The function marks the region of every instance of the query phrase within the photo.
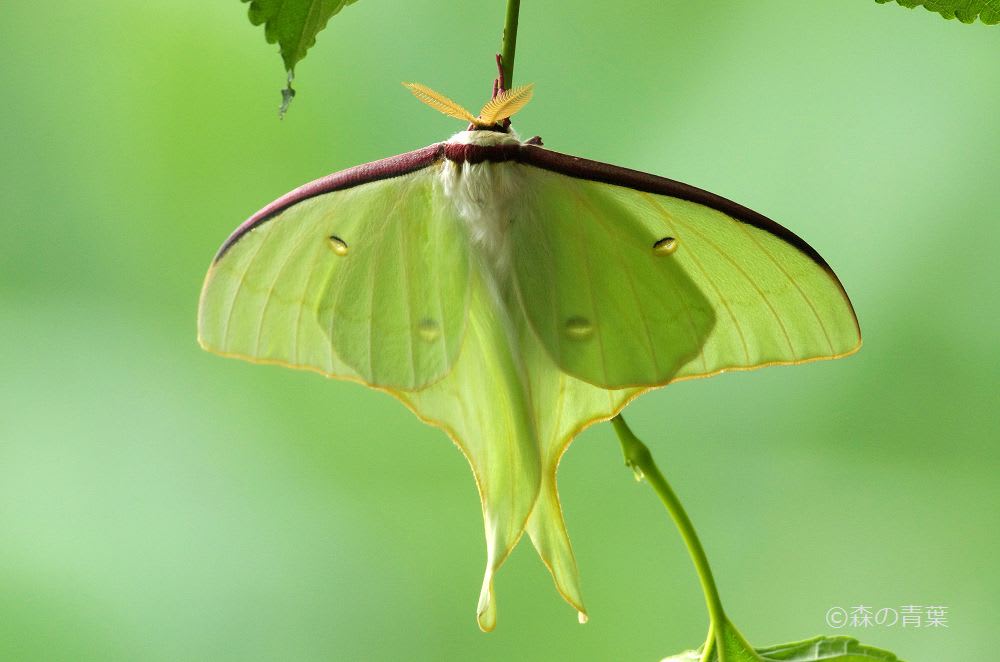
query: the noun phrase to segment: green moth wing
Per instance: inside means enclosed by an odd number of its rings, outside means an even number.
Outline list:
[[[435,146],[337,173],[291,192],[254,215],[223,244],[205,280],[199,312],[199,341],[208,350],[234,357],[313,370],[330,377],[358,380],[385,390],[408,406],[420,419],[444,430],[469,460],[481,499],[487,547],[486,567],[476,615],[479,626],[488,631],[496,624],[493,578],[522,535],[539,492],[540,466],[533,416],[524,390],[522,365],[508,333],[509,325],[479,264],[470,263],[468,237],[438,186],[444,146]],[[412,346],[440,350],[410,357]],[[342,266],[359,256],[353,271]]]
[[[709,375],[723,371],[838,357],[853,352],[860,346],[860,333],[853,309],[837,277],[817,253],[795,235],[757,213],[691,186],[526,145],[519,154],[528,190],[519,217],[512,224],[514,274],[525,316],[556,363],[567,373],[604,388],[661,385],[680,378]]]
[[[523,206],[511,223],[512,269],[523,313],[520,345],[533,402],[543,470],[539,498],[525,527],[563,597],[585,617],[576,565],[556,489],[556,468],[569,443],[584,427],[615,415],[638,395],[671,381],[735,370],[845,356],[860,348],[860,334],[853,308],[837,277],[823,259],[799,237],[761,215],[715,195],[673,180],[553,152],[531,144],[512,150],[466,148],[455,155],[472,162],[492,161],[523,169]]]
[[[464,332],[468,303],[469,255],[462,224],[438,186],[436,152],[429,152],[424,167],[394,176],[311,195],[291,195],[291,203],[254,218],[225,244],[206,278],[200,309],[199,334],[202,344],[213,351],[261,361],[314,369],[330,376],[355,379],[377,387],[414,390],[443,378],[453,364]]]
[[[538,497],[526,527],[532,543],[551,574],[558,592],[579,614],[580,621],[585,622],[587,618],[577,565],[564,519],[557,487],[557,470],[562,457],[575,437],[586,427],[615,415],[632,399],[649,388],[603,389],[569,375],[555,364],[522,315],[519,342],[527,374],[528,391],[530,395],[541,462],[542,474]],[[566,514],[573,516],[572,504]]]
[[[493,584],[494,578],[525,530],[527,520],[534,510],[541,480],[540,447],[531,400],[525,388],[525,365],[516,341],[509,332],[511,321],[504,310],[498,307],[488,274],[478,264],[472,270],[469,323],[461,349],[452,370],[445,378],[419,391],[393,393],[423,419],[445,430],[470,462],[481,500],[487,551],[486,566],[477,609],[477,621],[484,631],[492,630],[497,619]]]
[[[562,596],[586,618],[577,569],[557,492],[556,473],[561,456],[581,429],[615,415],[642,393],[675,380],[740,369],[844,356],[860,346],[857,322],[842,286],[821,257],[798,237],[749,209],[679,182],[553,152],[497,131],[463,133],[444,143],[340,172],[294,191],[253,216],[226,241],[207,275],[199,313],[199,339],[206,349],[259,362],[276,363],[361,382],[389,392],[424,421],[445,430],[470,462],[482,503],[488,557],[476,617],[485,631],[497,623],[493,578],[524,532],[528,533]]]
[[[529,192],[511,226],[513,268],[518,294],[526,316],[557,364],[566,372],[607,389],[667,382],[696,355],[715,324],[715,311],[679,263],[658,254],[652,247],[662,235],[638,218],[630,200],[615,195],[610,186],[530,167],[525,180]]]
[[[676,377],[701,377],[732,369],[745,369],[842,357],[857,351],[862,341],[855,312],[838,278],[822,258],[802,240],[775,224],[754,225],[737,219],[718,209],[670,196],[639,193],[646,206],[641,217],[678,242],[674,256],[716,310],[719,321],[697,357],[680,371]]]

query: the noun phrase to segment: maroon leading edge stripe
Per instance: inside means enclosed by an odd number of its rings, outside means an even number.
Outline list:
[[[540,168],[569,176],[682,199],[715,209],[739,221],[765,231],[792,245],[826,270],[839,281],[827,263],[816,250],[795,234],[767,217],[725,198],[681,182],[626,168],[560,153],[532,144],[516,144],[489,146],[453,143],[437,143],[421,149],[343,170],[301,186],[264,207],[237,228],[219,250],[215,258],[216,263],[244,235],[299,202],[322,194],[411,173],[446,159],[458,163],[498,163],[511,161]]]
[[[792,245],[827,270],[832,272],[828,264],[808,243],[786,228],[759,213],[723,197],[685,183],[631,169],[560,153],[538,146],[528,144],[492,146],[445,144],[445,157],[452,161],[472,163],[514,161],[548,170],[576,178],[610,184],[645,192],[669,196],[710,207],[746,224],[756,227],[774,235]]]
[[[384,159],[360,165],[328,175],[301,186],[272,202],[253,215],[238,227],[222,245],[214,258],[214,262],[218,262],[232,246],[250,231],[273,218],[286,209],[309,198],[371,182],[396,177],[422,169],[441,160],[444,152],[444,143],[439,143],[424,148]]]

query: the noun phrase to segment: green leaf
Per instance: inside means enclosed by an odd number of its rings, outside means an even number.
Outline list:
[[[241,0],[250,3],[248,14],[252,25],[264,25],[266,42],[279,44],[281,54],[288,76],[287,86],[282,90],[281,114],[283,115],[295,94],[291,85],[296,64],[304,58],[307,52],[315,43],[317,34],[324,29],[330,18],[357,0]]]
[[[757,649],[757,653],[767,660],[779,660],[793,662],[804,662],[818,660],[848,662],[867,662],[872,661],[899,662],[898,658],[891,652],[863,645],[853,638],[843,636],[827,637],[819,636],[803,641]]]
[[[964,23],[973,23],[978,19],[984,23],[991,25],[1000,23],[1000,2],[996,0],[875,0],[882,5],[894,1],[903,7],[912,8],[922,5],[926,9],[940,14],[947,19],[957,18]]]
[[[819,636],[807,640],[753,649],[731,623],[726,622],[722,625],[723,635],[723,654],[721,660],[714,645],[706,658],[702,650],[692,650],[661,660],[664,662],[903,662],[891,652],[861,644],[855,639],[844,636],[825,637]]]

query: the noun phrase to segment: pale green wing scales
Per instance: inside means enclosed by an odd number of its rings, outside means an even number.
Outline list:
[[[358,380],[383,388],[410,407],[422,420],[444,429],[469,460],[481,498],[487,545],[486,567],[476,618],[485,631],[496,626],[493,578],[521,536],[539,491],[540,465],[532,411],[524,386],[524,370],[510,330],[514,327],[477,264],[470,264],[468,238],[451,201],[440,197],[438,148],[393,158],[389,168],[371,164],[330,176],[278,200],[242,226],[223,246],[205,281],[199,313],[199,340],[207,349],[231,356],[316,370],[328,376]],[[415,158],[430,162],[424,169],[372,181],[366,180]],[[315,190],[345,182],[350,186],[314,195]]]
[[[729,369],[740,369],[842,356],[858,349],[861,338],[853,310],[836,276],[809,247],[779,226],[757,227],[704,204],[531,167],[523,210],[512,226],[515,278],[525,314],[544,346],[563,370],[585,381],[607,388],[662,385],[679,378],[708,375]]]
[[[525,389],[522,357],[510,332],[512,324],[487,284],[482,272],[473,267],[468,327],[460,353],[451,372],[443,379],[420,391],[393,393],[425,420],[443,428],[464,453],[472,467],[482,504],[487,546],[487,562],[477,610],[477,619],[482,630],[491,631],[496,623],[496,605],[493,588],[494,576],[521,536],[538,494],[540,477],[539,446],[531,403]]]
[[[525,179],[533,193],[524,196],[527,209],[513,219],[515,281],[525,312],[520,345],[528,376],[542,463],[540,494],[526,528],[563,597],[585,617],[578,574],[556,487],[557,466],[570,441],[587,425],[609,418],[644,391],[681,378],[709,375],[725,369],[740,369],[842,356],[858,349],[860,338],[854,312],[836,277],[822,259],[799,238],[761,217],[758,227],[709,206],[678,198],[528,167]],[[662,342],[666,358],[655,373],[609,374],[604,368],[612,342],[650,358],[650,335]],[[682,329],[649,330],[650,308],[669,323],[672,310],[665,305],[657,309],[636,292],[650,292],[688,303],[688,335],[677,335]],[[601,336],[582,322],[590,314],[599,320],[609,318],[632,320],[634,325],[614,325]],[[644,258],[651,255],[675,269],[651,268]],[[572,300],[573,293],[588,287],[599,296]],[[612,388],[626,381],[646,381],[636,388]],[[627,259],[635,260],[630,279],[625,278]],[[600,176],[620,169],[601,166]],[[566,292],[571,306],[558,308]],[[619,273],[605,266],[617,263]],[[637,286],[636,278],[651,281]],[[573,159],[570,169],[583,160]],[[627,310],[630,302],[639,310]]]
[[[497,621],[492,579],[526,529],[564,598],[585,616],[576,566],[556,488],[556,468],[565,449],[582,428],[612,416],[643,391],[677,380],[716,372],[842,356],[856,350],[861,341],[852,308],[836,277],[818,254],[786,230],[744,208],[683,184],[526,145],[484,145],[447,143],[337,173],[289,194],[250,219],[224,245],[205,280],[199,316],[199,338],[206,348],[224,354],[318,371],[332,377],[352,379],[386,390],[409,406],[421,419],[444,429],[470,461],[482,503],[488,557],[478,609],[479,626],[491,630]],[[485,176],[457,189],[482,196],[518,182],[510,217],[498,217],[506,240],[488,247],[477,233],[474,239],[441,185],[443,159],[462,162],[461,177]],[[475,253],[500,248],[501,256]]]
[[[412,390],[422,388],[442,378],[450,369],[457,355],[466,321],[469,273],[468,245],[462,225],[439,189],[436,166],[411,173],[326,193],[297,202],[242,235],[220,255],[208,275],[202,296],[199,332],[201,343],[215,352],[316,370],[330,376],[356,379],[377,387]]]
[[[737,220],[723,212],[688,200],[612,187],[608,194],[632,199],[637,215],[651,230],[673,238],[676,245],[670,257],[682,267],[715,309],[718,321],[698,356],[679,371],[677,378],[704,376],[730,369],[744,369],[841,357],[856,351],[862,342],[855,312],[837,277],[821,258],[803,242],[778,226],[765,228]]]
[[[530,167],[525,182],[528,189],[510,229],[513,249],[513,271],[524,314],[555,361],[565,372],[603,388],[619,388],[669,382],[696,355],[715,324],[716,312],[679,263],[658,254],[652,247],[660,237],[633,213],[629,202],[609,193],[610,186]]]
[[[586,427],[617,414],[642,388],[608,390],[597,387],[567,374],[556,366],[522,316],[520,348],[528,373],[528,387],[533,407],[542,471],[538,499],[528,521],[526,530],[539,555],[549,570],[560,595],[578,611],[581,623],[587,621],[587,611],[583,600],[577,564],[571,545],[557,488],[557,468],[571,441]]]

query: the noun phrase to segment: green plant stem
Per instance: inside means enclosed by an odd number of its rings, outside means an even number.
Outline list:
[[[689,517],[680,502],[674,491],[656,465],[648,448],[635,435],[619,414],[611,420],[620,441],[626,464],[636,472],[637,476],[645,478],[663,503],[674,521],[685,543],[699,577],[710,617],[710,630],[709,641],[713,640],[713,633],[721,650],[721,643],[718,638],[726,618],[715,582],[706,555]]]
[[[514,64],[516,46],[520,0],[507,0],[506,14],[501,46],[501,55],[505,86],[510,90],[513,86]]]

